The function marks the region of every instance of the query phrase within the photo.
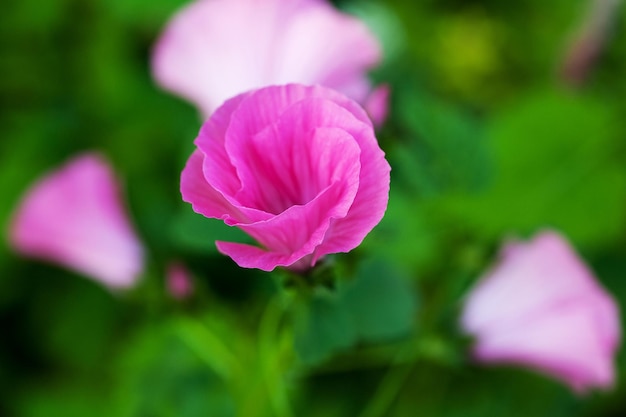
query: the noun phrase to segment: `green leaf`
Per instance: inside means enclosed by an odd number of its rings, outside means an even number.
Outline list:
[[[122,382],[118,387],[119,403],[124,405],[116,415],[125,416],[183,417],[217,416],[226,417],[234,415],[234,403],[225,383],[203,363],[196,353],[187,347],[174,333],[171,325],[167,324],[161,327],[152,327],[134,340],[120,363],[119,373],[122,377]]]
[[[408,279],[390,265],[380,261],[366,261],[360,267],[355,278],[342,293],[342,300],[350,313],[356,329],[361,339],[375,341],[397,338],[410,332],[413,326],[417,307],[416,300]]]
[[[223,221],[215,219],[210,219],[192,211],[190,207],[186,206],[178,215],[174,220],[172,226],[171,233],[174,244],[183,249],[192,251],[218,253],[214,242],[218,240],[224,241],[246,243],[253,243],[252,239],[239,229],[235,227],[227,226]]]
[[[418,89],[414,88],[399,93],[398,119],[405,130],[401,136],[407,141],[391,151],[390,156],[396,177],[421,194],[436,194],[449,190],[473,190],[480,189],[488,182],[491,172],[490,158],[485,145],[484,129],[476,118],[451,105],[428,96]]]
[[[440,232],[433,223],[430,215],[424,210],[424,206],[421,201],[400,189],[392,186],[387,210],[385,216],[364,241],[359,249],[368,253],[374,254],[378,257],[387,259],[395,264],[411,270],[418,270],[438,255],[437,246],[438,235]]]
[[[444,202],[444,208],[489,237],[498,237],[506,233],[530,233],[542,227],[554,227],[560,229],[577,243],[590,246],[600,244],[618,236],[626,225],[623,210],[626,199],[626,174],[619,157],[620,138],[617,129],[617,118],[605,104],[584,96],[572,96],[562,93],[544,92],[528,98],[495,118],[490,128],[490,139],[497,166],[496,180],[490,189],[478,195],[457,195]]]
[[[336,353],[354,346],[358,342],[380,342],[405,336],[411,331],[415,319],[417,303],[408,279],[388,264],[381,261],[367,261],[361,265],[353,279],[332,292],[326,289],[318,289],[296,309],[295,326],[295,347],[303,363],[311,365],[319,363]]]
[[[331,293],[325,290],[319,290],[309,299],[307,304],[297,310],[296,315],[295,347],[302,361],[307,364],[319,363],[337,351],[350,347],[355,343],[357,337],[350,313],[346,308],[338,294]]]

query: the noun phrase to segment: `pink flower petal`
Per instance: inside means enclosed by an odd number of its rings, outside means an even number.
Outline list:
[[[241,204],[278,215],[294,205],[306,205],[333,183],[342,182],[356,194],[358,187],[360,167],[360,150],[351,136],[341,129],[321,127],[293,135],[277,126],[257,134],[249,141],[243,141],[239,147],[246,152],[237,152],[233,157],[233,161],[238,166],[243,186],[235,197]],[[346,209],[353,203],[351,198]]]
[[[193,203],[194,210],[207,216],[224,219],[227,224],[239,227],[258,241],[263,248],[220,242],[218,248],[242,266],[270,270],[280,265],[300,270],[313,266],[318,259],[329,253],[346,252],[356,247],[383,216],[388,198],[390,169],[376,140],[371,123],[362,108],[353,101],[332,90],[318,86],[287,85],[267,87],[241,96],[226,103],[227,111],[220,108],[205,126],[220,122],[224,129],[202,129],[196,143],[199,149],[192,156],[181,178],[181,189],[184,200]],[[199,169],[201,157],[203,169]],[[230,102],[238,105],[233,109]]]
[[[49,174],[31,188],[17,209],[10,232],[10,241],[15,250],[25,255],[58,263],[95,279],[110,287],[128,287],[134,285],[143,270],[143,249],[126,217],[119,196],[117,184],[110,168],[103,158],[96,154],[85,154],[74,159],[58,170]]]
[[[239,102],[239,106],[232,114],[227,136],[237,136],[241,137],[252,136],[276,122],[288,108],[305,99],[309,100],[318,98],[336,104],[360,121],[368,126],[372,125],[371,121],[362,107],[352,100],[337,92],[321,86],[306,86],[298,84],[290,84],[283,86],[269,86],[243,95],[244,99]],[[196,144],[202,150],[207,153],[205,140],[198,140]],[[334,126],[335,124],[323,119],[324,126]],[[323,116],[329,118],[335,118],[327,112]],[[318,115],[316,120],[320,120]]]
[[[197,0],[179,11],[170,22],[155,47],[152,62],[153,76],[160,86],[195,103],[207,118],[225,100],[240,93],[263,86],[296,82],[306,84],[322,84],[344,92],[359,101],[365,99],[370,86],[364,73],[380,60],[380,46],[376,39],[361,21],[336,10],[324,1],[304,0]]]
[[[464,317],[466,329],[473,331],[478,331],[491,325],[490,320],[509,322],[518,320],[530,311],[534,311],[552,303],[556,299],[574,296],[585,291],[595,291],[599,288],[588,269],[578,258],[568,243],[555,233],[546,231],[528,243],[516,243],[514,249],[510,244],[505,247],[503,260],[489,276],[495,275],[498,279],[483,279],[472,292]],[[503,300],[499,304],[493,300]]]
[[[210,218],[229,219],[233,218],[239,221],[243,221],[248,218],[235,207],[218,191],[213,186],[207,182],[203,168],[205,157],[201,151],[196,150],[190,157],[181,175],[181,193],[184,201],[191,203],[194,211]]]
[[[560,379],[577,391],[582,392],[592,387],[610,388],[614,381],[613,358],[619,344],[621,332],[617,307],[614,301],[596,281],[591,272],[578,257],[565,239],[553,232],[544,232],[527,244],[521,243],[508,244],[504,249],[502,261],[473,288],[467,298],[462,318],[462,325],[465,331],[477,337],[473,355],[480,361],[491,363],[508,362],[528,366]]]
[[[182,300],[190,297],[193,291],[193,283],[190,274],[184,265],[178,262],[172,262],[167,266],[166,277],[166,283],[169,294],[174,298],[178,300]]]
[[[293,206],[274,218],[265,222],[237,225],[243,230],[262,244],[268,250],[264,250],[248,245],[225,242],[217,242],[218,250],[224,254],[230,256],[240,267],[255,268],[270,271],[279,266],[289,266],[312,254],[316,247],[321,243],[330,224],[330,219],[335,216],[343,216],[348,209],[345,203],[336,205],[336,201],[342,201],[342,195],[353,194],[357,190],[347,189],[339,182],[333,184],[317,196],[314,200],[303,206]],[[307,269],[314,263],[309,261],[306,266],[302,265],[303,269]],[[253,255],[259,255],[256,259]]]
[[[381,85],[376,88],[370,93],[365,102],[364,106],[373,122],[375,126],[379,127],[383,125],[387,117],[389,103],[390,89],[388,85]]]
[[[612,363],[606,360],[607,355],[612,356],[612,349],[608,350],[597,325],[595,304],[599,301],[588,296],[579,300],[575,300],[542,312],[542,317],[524,323],[519,326],[512,326],[500,329],[489,337],[480,340],[475,348],[475,356],[484,362],[522,363],[563,380],[578,392],[583,392],[593,386],[608,388],[614,383],[614,371]]]

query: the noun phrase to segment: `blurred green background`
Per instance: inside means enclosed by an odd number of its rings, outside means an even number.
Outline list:
[[[226,231],[218,224],[194,215],[180,199],[178,180],[201,121],[192,106],[159,90],[150,78],[149,55],[156,36],[182,0],[54,0],[6,0],[0,20],[0,222],[5,228],[20,197],[33,180],[83,150],[99,149],[111,160],[123,182],[132,219],[149,252],[149,268],[140,286],[127,294],[115,295],[93,282],[61,268],[17,257],[2,239],[0,249],[0,415],[21,417],[128,416],[148,417],[243,416],[551,416],[626,416],[626,384],[619,384],[614,391],[578,398],[559,384],[531,372],[512,368],[482,368],[466,363],[455,323],[462,294],[494,257],[499,242],[508,235],[527,236],[543,228],[554,227],[566,234],[622,306],[626,301],[626,9],[615,9],[603,52],[591,64],[585,77],[576,79],[562,67],[568,50],[588,16],[590,1],[406,0],[336,1],[338,7],[364,18],[383,41],[385,60],[371,77],[392,87],[390,116],[378,136],[393,168],[391,197],[387,216],[356,252],[342,257],[345,268],[375,256],[383,275],[396,273],[408,277],[389,291],[388,300],[402,299],[407,284],[413,294],[394,312],[381,307],[371,288],[346,290],[363,307],[383,315],[369,318],[368,329],[409,312],[410,321],[398,325],[410,335],[391,338],[357,329],[351,338],[326,333],[323,327],[296,335],[296,342],[325,339],[308,353],[315,367],[294,359],[290,338],[272,304],[279,288],[268,273],[240,269],[216,251],[212,242]],[[172,259],[182,260],[194,274],[195,295],[181,304],[166,294],[163,271]],[[618,371],[623,377],[626,364],[620,354]]]

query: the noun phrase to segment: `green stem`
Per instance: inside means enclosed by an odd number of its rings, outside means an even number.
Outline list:
[[[237,379],[241,374],[241,367],[236,357],[226,346],[219,337],[212,332],[209,328],[193,320],[179,319],[175,325],[175,329],[179,337],[216,373],[226,380]]]
[[[286,384],[284,380],[282,360],[283,358],[283,345],[281,342],[280,326],[283,314],[283,306],[280,305],[280,297],[275,297],[269,301],[259,325],[259,351],[262,367],[262,371],[268,391],[270,402],[276,416],[281,417],[290,417],[294,415],[290,407]]]
[[[360,415],[360,417],[379,417],[385,415],[393,403],[410,374],[411,374],[415,360],[403,364],[404,358],[407,352],[400,352],[389,370],[379,385],[377,390]]]

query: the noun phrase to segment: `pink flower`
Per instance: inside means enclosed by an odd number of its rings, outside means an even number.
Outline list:
[[[375,88],[367,98],[364,103],[364,107],[372,120],[375,126],[381,126],[385,121],[387,117],[390,91],[389,85],[384,84]]]
[[[361,21],[336,10],[324,0],[197,0],[179,11],[169,23],[155,47],[152,62],[153,77],[161,87],[194,103],[207,118],[225,100],[243,92],[269,85],[280,85],[293,82],[311,85],[318,84],[334,88],[363,104],[371,88],[365,72],[381,60],[380,44]]]
[[[12,222],[9,239],[14,249],[24,255],[57,263],[86,275],[112,288],[133,286],[143,269],[143,249],[128,221],[120,200],[117,185],[111,169],[103,158],[96,154],[84,154],[72,160],[60,169],[45,176],[30,189],[19,206]]]
[[[258,241],[263,248],[237,243],[217,242],[218,250],[229,256],[242,267],[257,268],[268,271],[278,266],[287,266],[294,270],[307,269],[323,256],[331,253],[346,252],[356,247],[381,219],[387,207],[390,169],[376,140],[371,123],[363,109],[353,101],[333,90],[318,86],[310,87],[292,84],[264,88],[240,95],[227,101],[203,126],[195,142],[198,148],[191,156],[181,176],[182,199],[192,204],[194,210],[207,217],[222,219],[226,224],[239,227]]]
[[[615,382],[613,359],[619,344],[620,336],[619,314],[614,300],[596,281],[593,275],[563,237],[554,232],[542,232],[529,243],[511,243],[504,248],[501,262],[480,281],[468,296],[462,318],[462,327],[477,338],[473,354],[478,361],[489,363],[511,363],[530,367],[561,380],[578,392],[583,392],[592,387],[610,388]]]
[[[178,300],[182,300],[187,298],[193,293],[193,283],[188,271],[184,266],[184,265],[178,262],[171,262],[168,266],[166,274],[166,283],[169,294],[174,298]]]

